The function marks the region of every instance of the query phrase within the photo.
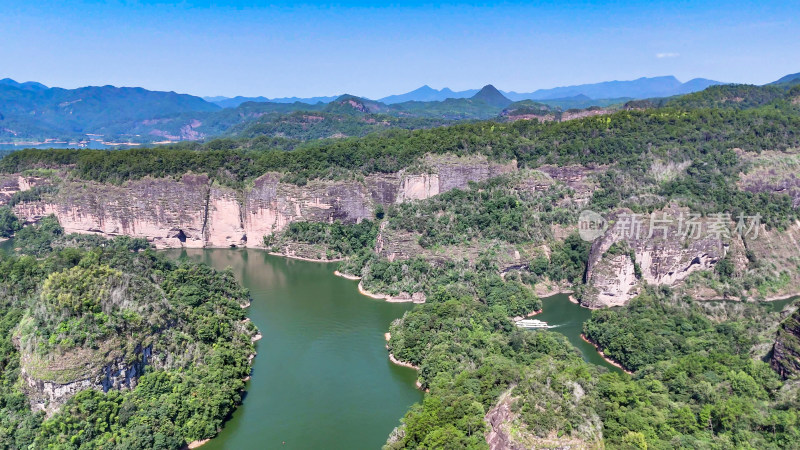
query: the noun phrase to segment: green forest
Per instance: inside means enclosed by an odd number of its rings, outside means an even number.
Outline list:
[[[391,130],[372,122],[365,136],[326,140],[339,105],[311,120],[299,111],[288,117],[266,116],[242,131],[247,136],[132,150],[23,150],[0,159],[0,172],[14,174],[35,170],[49,176],[116,184],[147,177],[179,177],[186,173],[207,173],[216,183],[244,191],[264,172],[280,171],[283,181],[300,187],[313,180],[363,181],[369,175],[419,170],[424,155],[482,156],[493,162],[515,162],[520,170],[422,200],[376,205],[364,221],[295,222],[257,241],[272,252],[300,248],[316,259],[339,262],[338,271],[359,278],[362,289],[388,295],[423,294],[426,299],[391,324],[388,350],[399,360],[416,366],[424,400],[410,408],[386,442],[385,448],[486,448],[487,417],[506,407],[514,439],[521,447],[646,448],[794,448],[800,440],[800,403],[796,302],[781,312],[750,302],[702,302],[672,287],[647,285],[633,249],[622,242],[611,245],[603,256],[629,255],[641,290],[626,305],[596,310],[583,326],[583,336],[629,373],[618,373],[587,363],[565,337],[552,330],[520,330],[512,319],[542,310],[538,286],[563,287],[579,301],[586,292],[592,245],[579,237],[576,226],[579,210],[653,212],[673,205],[698,213],[760,214],[765,231],[779,235],[797,224],[800,208],[788,188],[743,188],[760,155],[795,155],[800,145],[800,87],[726,85],[671,99],[632,102],[617,112],[564,122],[490,120],[452,124],[432,119],[394,119]],[[0,211],[0,237],[12,237],[17,252],[2,254],[0,336],[0,441],[14,448],[179,448],[191,441],[213,437],[240,401],[257,330],[246,319],[247,294],[228,271],[216,272],[205,266],[168,260],[140,239],[66,235],[53,216],[24,227],[12,208],[52,193],[45,185],[15,195]],[[143,362],[144,349],[152,349],[153,360],[133,390],[81,391],[50,417],[31,411],[21,368],[43,380],[66,380],[80,374],[80,367],[50,368],[43,360],[77,350],[93,355],[109,348],[127,363]],[[752,241],[743,244],[685,282],[689,288],[717,286],[729,301],[780,282],[786,284],[800,268],[796,254],[779,262],[758,260]],[[544,168],[577,167],[584,171],[588,188],[582,193],[545,175]],[[789,354],[776,363],[772,358],[776,339],[783,339]],[[354,119],[337,124],[359,134],[363,124]],[[363,104],[370,118],[382,114],[381,105]],[[774,175],[768,168],[754,176]]]
[[[38,226],[27,226],[17,233],[14,243],[19,253],[0,253],[0,303],[0,442],[3,448],[178,449],[193,441],[213,437],[242,399],[243,379],[249,375],[255,327],[245,320],[248,294],[228,272],[216,272],[206,266],[170,260],[152,250],[145,240],[121,237],[111,241],[91,236],[65,235],[55,219],[45,217]],[[53,416],[32,408],[22,380],[22,371],[41,380],[64,383],[79,378],[88,364],[92,371],[110,363],[107,355],[118,355],[119,361],[145,368],[134,389],[101,391],[86,389],[68,399]],[[46,364],[51,356],[61,360],[59,367]],[[86,356],[88,360],[72,360],[73,353]]]
[[[598,386],[601,411],[605,412],[604,427],[609,444],[624,444],[626,436],[640,435],[651,448],[699,447],[732,448],[792,448],[800,437],[800,393],[796,384],[784,384],[777,373],[766,363],[754,358],[753,352],[759,343],[775,339],[768,324],[776,322],[776,315],[763,306],[747,305],[728,305],[727,320],[712,320],[703,306],[692,302],[690,298],[678,299],[654,290],[634,299],[625,308],[598,310],[584,326],[586,336],[598,343],[608,355],[636,373],[631,381],[604,376]]]

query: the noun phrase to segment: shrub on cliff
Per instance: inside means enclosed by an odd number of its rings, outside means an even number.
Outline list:
[[[6,238],[11,237],[15,233],[23,227],[16,216],[13,212],[9,207],[0,207],[0,237]]]

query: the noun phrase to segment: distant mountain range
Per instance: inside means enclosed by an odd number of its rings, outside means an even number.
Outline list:
[[[590,84],[541,89],[528,93],[520,93],[512,91],[500,91],[504,96],[513,101],[530,100],[556,100],[571,99],[582,96],[591,99],[638,99],[658,97],[666,97],[699,91],[713,85],[726,84],[718,81],[698,78],[682,83],[673,76],[663,76],[661,77],[643,78],[627,81],[612,81]],[[476,94],[478,90],[453,91],[448,88],[437,90],[426,85],[413,91],[403,94],[384,97],[379,101],[389,104],[411,101],[439,101],[449,98],[468,98]]]
[[[35,82],[19,83],[9,79],[0,80],[0,140],[34,137],[60,138],[64,137],[81,136],[92,133],[107,134],[116,134],[120,124],[138,121],[153,121],[187,112],[213,112],[222,108],[198,97],[172,92],[151,91],[141,88],[105,86],[93,86],[74,89],[51,88]]]
[[[41,83],[35,82],[31,82],[19,83],[14,80],[9,78],[4,79],[0,80],[0,86],[8,86],[19,89],[36,91],[41,90],[45,90],[49,88]]]
[[[282,132],[281,117],[302,112],[308,117],[289,119],[292,127],[308,127],[309,121],[319,120],[312,112],[325,113],[324,120],[332,123],[320,130],[303,134],[301,138],[321,135],[338,129],[334,119],[346,122],[352,131],[366,129],[361,122],[407,128],[434,126],[460,120],[482,120],[500,116],[508,107],[514,110],[561,110],[620,105],[632,99],[651,99],[695,92],[723,82],[697,78],[684,83],[671,76],[542,89],[529,93],[503,92],[490,85],[477,89],[454,91],[446,88],[439,90],[426,86],[404,94],[389,96],[377,101],[353,96],[269,99],[262,97],[210,97],[205,99],[190,95],[114,86],[93,86],[74,89],[51,88],[36,82],[20,83],[7,78],[0,80],[0,142],[26,142],[64,140],[84,142],[88,139],[146,143],[151,142],[204,139],[213,136],[232,135],[262,121],[277,136],[293,137],[293,132]],[[771,83],[782,85],[800,83],[800,74],[791,74]],[[329,135],[355,135],[346,131],[336,131]],[[363,118],[355,120],[343,116],[358,116]]]
[[[787,75],[769,84],[771,85],[782,84],[800,84],[800,73],[793,74]]]
[[[305,98],[295,97],[287,97],[270,99],[262,96],[256,97],[248,97],[238,96],[231,98],[220,96],[214,97],[203,97],[203,99],[211,103],[213,103],[223,108],[234,108],[246,102],[263,102],[278,103],[304,103],[308,104],[325,103],[330,103],[339,97],[337,96],[326,96]]]
[[[516,101],[528,99],[535,100],[543,100],[572,97],[579,95],[584,95],[593,99],[617,98],[624,97],[638,99],[658,97],[666,97],[699,91],[713,85],[726,84],[717,81],[698,78],[682,83],[673,76],[661,76],[663,77],[641,78],[629,81],[610,81],[597,83],[537,90],[531,93],[520,93],[512,92],[506,93],[507,97]]]
[[[713,85],[726,84],[722,82],[700,78],[693,79],[683,83],[673,76],[662,76],[626,81],[615,81],[542,89],[527,93],[520,93],[512,91],[498,91],[511,101],[532,100],[555,100],[574,99],[581,96],[591,99],[639,99],[679,95],[699,91]],[[425,85],[417,89],[403,94],[392,95],[376,100],[389,105],[413,101],[421,102],[440,101],[451,99],[471,98],[478,93],[480,89],[471,89],[460,91],[454,91],[446,87],[438,90]],[[318,102],[329,103],[338,97],[322,97],[300,98],[295,97],[270,99],[265,97],[203,97],[208,101],[223,107],[235,107],[247,101],[282,103],[290,103],[297,102],[313,104]]]
[[[410,101],[442,101],[448,99],[468,98],[478,93],[478,89],[473,89],[455,92],[448,88],[438,90],[434,89],[427,85],[425,85],[415,90],[404,94],[387,96],[378,100],[384,103],[391,104],[400,103]]]

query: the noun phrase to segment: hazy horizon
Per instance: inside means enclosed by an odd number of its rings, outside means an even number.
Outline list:
[[[393,92],[377,97],[369,97],[360,95],[356,92],[345,92],[325,94],[317,94],[305,96],[299,96],[289,93],[285,95],[270,96],[269,99],[290,98],[296,97],[301,98],[334,97],[344,95],[353,95],[373,100],[377,100],[394,95],[400,95],[408,93],[427,86],[432,89],[439,91],[447,88],[456,93],[472,89],[478,90],[487,85],[492,85],[500,91],[507,93],[513,92],[520,93],[530,93],[542,89],[546,90],[555,88],[570,87],[573,85],[543,86],[519,90],[506,89],[493,83],[486,84],[462,89],[453,89],[448,86],[435,87],[428,84],[424,84],[402,92]],[[173,90],[168,92],[175,92],[179,94],[187,94],[207,99],[218,98],[228,98],[245,97],[247,98],[268,97],[263,95],[243,95],[239,94],[229,95],[203,95],[187,92]],[[147,86],[138,86],[132,85],[128,86],[114,85],[109,83],[77,86],[70,87],[60,86],[52,86],[41,83],[51,88],[78,89],[76,88],[111,86],[119,88],[144,88],[150,90]],[[600,80],[583,83],[580,85],[608,82],[619,82],[634,81],[640,78],[649,78],[668,77],[673,75],[665,74],[667,75],[657,75],[653,77],[645,77],[633,78],[625,80]],[[31,82],[42,83],[38,80],[20,80],[0,74],[0,80],[8,78],[16,82],[21,83]],[[676,77],[680,83],[684,83],[694,79],[703,79],[707,77],[694,77],[690,79],[681,79]],[[738,83],[737,81],[719,80],[713,80],[729,83]],[[779,78],[787,74],[776,75],[775,79]]]
[[[696,77],[728,82],[763,84],[798,70],[800,32],[796,2],[685,2],[656,5],[646,2],[609,3],[587,2],[540,2],[534,5],[512,2],[430,4],[418,2],[387,6],[344,1],[338,3],[310,2],[300,5],[275,0],[270,6],[244,1],[213,2],[201,0],[171,5],[157,1],[119,2],[79,1],[66,5],[48,0],[34,4],[1,1],[0,34],[5,44],[0,50],[4,63],[0,77],[67,88],[95,85],[133,86],[202,96],[291,97],[332,96],[347,93],[375,99],[411,91],[423,85],[460,91],[492,84],[503,91],[530,92],[543,88],[671,75],[684,82]]]

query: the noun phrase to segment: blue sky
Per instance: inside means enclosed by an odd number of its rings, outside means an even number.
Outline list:
[[[764,83],[800,69],[800,1],[777,2],[710,1],[644,2],[601,2],[591,1],[447,3],[409,2],[353,2],[157,1],[0,1],[0,77],[71,88],[88,85],[137,86],[203,95],[290,96],[336,95],[345,92],[374,98],[405,92],[425,84],[456,89],[477,88],[489,82],[504,90],[528,91],[557,86],[671,74],[685,81],[695,76],[733,82]]]

